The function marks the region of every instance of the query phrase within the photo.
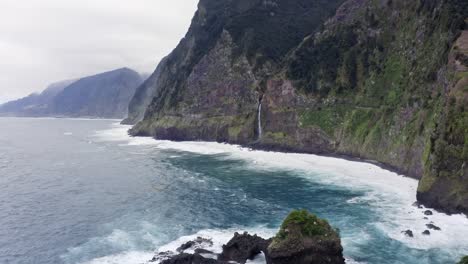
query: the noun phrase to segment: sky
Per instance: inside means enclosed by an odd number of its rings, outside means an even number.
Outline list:
[[[142,73],[152,73],[161,59],[172,51],[187,31],[199,0],[32,0],[0,0],[0,103],[44,90],[50,83],[83,77],[123,67],[128,67]]]

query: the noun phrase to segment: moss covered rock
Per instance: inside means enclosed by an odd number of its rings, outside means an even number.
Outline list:
[[[314,263],[318,264],[327,263],[344,263],[343,250],[338,232],[331,227],[327,221],[307,212],[305,209],[298,211],[293,211],[284,221],[280,230],[268,248],[267,262],[271,264],[307,264]]]

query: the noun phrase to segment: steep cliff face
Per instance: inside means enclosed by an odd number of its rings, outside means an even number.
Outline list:
[[[430,139],[427,145],[426,164],[424,176],[420,182],[418,190],[418,199],[423,202],[431,206],[453,213],[461,211],[468,214],[468,100],[468,31],[465,24],[465,29],[461,33],[449,54],[449,61],[443,87],[444,98],[437,107],[439,111],[436,116]]]
[[[165,57],[159,64],[156,69],[155,72],[148,77],[147,78],[143,77],[144,83],[137,88],[134,95],[131,100],[129,104],[128,111],[128,115],[126,119],[121,123],[130,125],[135,124],[143,119],[145,113],[147,108],[151,102],[155,95],[158,87],[157,83],[161,76],[162,70],[165,67],[166,59]]]
[[[301,1],[215,1],[202,0],[187,36],[169,57],[155,86],[156,93],[146,112],[145,118],[132,129],[132,134],[152,136],[162,139],[185,140],[211,140],[254,145],[264,148],[325,154],[341,154],[379,161],[416,178],[422,178],[418,198],[427,204],[451,212],[468,212],[468,181],[466,169],[468,143],[466,59],[464,21],[468,14],[466,1],[446,0],[421,0],[417,1],[393,0]]]
[[[142,83],[142,77],[136,72],[126,68],[116,70],[80,79],[67,87],[54,98],[50,108],[50,113],[54,115],[74,117],[122,118],[126,117],[128,109],[129,102],[133,96],[137,87]]]
[[[199,139],[247,143],[256,137],[257,131],[252,128],[256,122],[261,92],[262,81],[278,69],[282,60],[291,49],[303,40],[305,36],[314,32],[323,22],[341,4],[341,0],[326,1],[286,0],[267,1],[259,0],[254,1],[248,0],[233,1],[201,0],[198,9],[188,33],[175,50],[167,57],[158,79],[153,86],[156,93],[146,112],[144,120],[136,125],[132,133],[138,135],[150,135],[165,139],[188,140]]]

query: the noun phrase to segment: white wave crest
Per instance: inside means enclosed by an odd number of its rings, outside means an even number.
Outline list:
[[[118,254],[103,257],[94,259],[93,260],[81,263],[82,264],[135,264],[139,264],[146,263],[150,260],[151,260],[153,256],[153,252],[135,251],[131,251]]]
[[[393,239],[404,243],[412,248],[425,250],[436,248],[447,250],[455,258],[468,253],[468,218],[464,215],[448,215],[433,211],[433,215],[429,216],[424,215],[425,208],[418,208],[412,205],[416,200],[416,193],[418,181],[387,170],[370,163],[346,160],[338,158],[328,157],[306,154],[255,151],[235,145],[224,144],[209,142],[176,142],[155,140],[150,138],[134,138],[129,136],[127,130],[131,127],[114,124],[111,129],[97,132],[98,139],[105,141],[120,141],[124,145],[150,145],[163,150],[169,149],[184,152],[188,152],[206,155],[219,155],[219,158],[244,160],[252,169],[263,170],[274,170],[278,169],[300,171],[302,176],[315,182],[348,188],[354,190],[361,190],[366,192],[366,196],[348,200],[348,203],[370,203],[372,207],[381,217],[377,223],[372,223]],[[431,236],[425,236],[421,233],[427,229],[426,225],[432,222],[442,230],[440,231],[431,230]],[[401,232],[410,229],[416,234],[414,238],[407,237]]]

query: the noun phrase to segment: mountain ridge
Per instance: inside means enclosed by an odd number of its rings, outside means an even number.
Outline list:
[[[33,94],[24,98],[6,103],[0,106],[0,114],[14,116],[36,117],[47,116],[70,117],[124,118],[127,114],[127,106],[136,89],[143,81],[142,77],[136,72],[126,67],[101,73],[71,81],[66,81],[52,84],[40,94]]]

